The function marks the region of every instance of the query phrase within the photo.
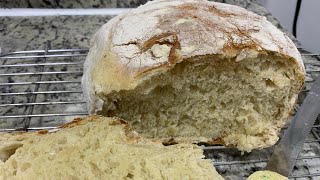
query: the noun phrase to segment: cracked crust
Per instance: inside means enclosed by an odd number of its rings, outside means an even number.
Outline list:
[[[280,56],[289,60],[293,60],[298,66],[297,70],[304,74],[304,67],[299,53],[292,41],[282,32],[275,27],[263,17],[237,6],[200,0],[158,0],[149,2],[142,6],[129,12],[122,14],[114,18],[104,25],[94,36],[89,53],[85,62],[84,75],[82,79],[82,83],[89,113],[94,114],[102,108],[104,101],[98,96],[106,96],[113,91],[128,90],[133,89],[145,80],[151,77],[167,71],[174,67],[178,63],[187,59],[193,61],[197,61],[196,57],[208,55],[212,55],[223,58],[234,58],[238,61],[251,57],[255,57],[259,54],[271,54],[275,56]]]

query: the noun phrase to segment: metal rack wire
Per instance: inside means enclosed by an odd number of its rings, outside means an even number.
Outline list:
[[[47,129],[55,129],[60,125],[78,116],[87,115],[80,84],[81,82],[83,63],[88,50],[86,49],[50,49],[50,43],[47,43],[44,50],[21,51],[0,55],[0,132],[29,131]],[[212,159],[218,171],[225,177],[246,177],[254,171],[262,169],[266,164],[272,152],[272,147],[262,150],[258,150],[242,155],[236,149],[220,146],[203,147],[206,157]],[[290,178],[295,179],[307,178],[311,179],[320,178],[320,121],[318,120],[314,126],[304,146],[304,150],[298,158],[295,168]],[[320,72],[320,58],[319,54],[311,54],[300,48],[307,71],[307,78],[305,88],[299,97],[299,103],[301,103],[306,95],[314,79]],[[239,170],[244,173],[239,175]],[[296,110],[300,107],[297,104]]]

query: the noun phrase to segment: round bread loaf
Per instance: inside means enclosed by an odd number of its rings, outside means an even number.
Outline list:
[[[117,16],[101,27],[94,37],[84,67],[84,75],[82,79],[82,84],[89,113],[107,116],[116,116],[126,119],[135,130],[144,136],[172,142],[201,142],[234,146],[243,151],[251,151],[252,149],[268,147],[276,143],[278,139],[278,133],[290,115],[293,108],[298,94],[303,84],[305,75],[304,66],[299,53],[292,41],[263,17],[236,6],[213,2],[198,0],[156,0],[145,4],[129,12]]]

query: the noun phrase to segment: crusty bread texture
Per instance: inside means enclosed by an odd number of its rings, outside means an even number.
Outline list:
[[[199,147],[189,144],[181,144],[169,146],[165,146],[158,142],[153,142],[149,140],[139,137],[136,132],[132,131],[125,121],[117,119],[93,116],[90,116],[83,119],[77,119],[73,122],[64,126],[61,130],[50,133],[43,132],[37,133],[11,134],[0,134],[0,155],[10,149],[10,153],[6,153],[7,158],[3,158],[0,162],[0,180],[13,179],[102,179],[153,179],[157,180],[164,179],[196,179],[219,180],[223,179],[215,170],[211,161],[203,158],[204,156],[202,151]]]
[[[85,63],[82,85],[90,114],[98,114],[106,116],[115,116],[126,119],[133,128],[143,136],[166,141],[173,138],[177,142],[204,142],[213,144],[218,143],[236,147],[242,151],[249,151],[253,149],[269,147],[277,142],[279,132],[286,122],[294,106],[297,96],[303,85],[305,73],[303,64],[298,50],[289,38],[264,18],[240,7],[225,4],[200,0],[155,0],[126,13],[117,16],[101,27],[94,37]]]

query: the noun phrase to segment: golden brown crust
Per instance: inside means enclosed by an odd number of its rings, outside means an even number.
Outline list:
[[[72,127],[80,125],[86,122],[87,121],[94,121],[92,120],[97,119],[97,116],[96,116],[92,115],[94,116],[89,116],[85,118],[78,117],[78,118],[73,119],[73,121],[66,123],[59,127],[62,128],[72,128]]]
[[[166,72],[182,61],[189,60],[197,61],[197,56],[215,55],[225,59],[230,58],[234,58],[238,61],[263,54],[283,57],[297,66],[297,70],[301,75],[301,82],[304,82],[304,67],[299,53],[296,47],[288,37],[269,22],[265,18],[239,7],[220,3],[196,0],[183,0],[163,1],[158,0],[150,2],[130,12],[121,15],[113,19],[106,24],[96,33],[87,58],[82,83],[89,112],[93,114],[102,109],[103,99],[99,97],[102,93],[106,96],[113,91],[128,90],[133,89],[150,77]]]
[[[50,132],[47,130],[40,130],[36,132],[39,134],[46,134]]]

